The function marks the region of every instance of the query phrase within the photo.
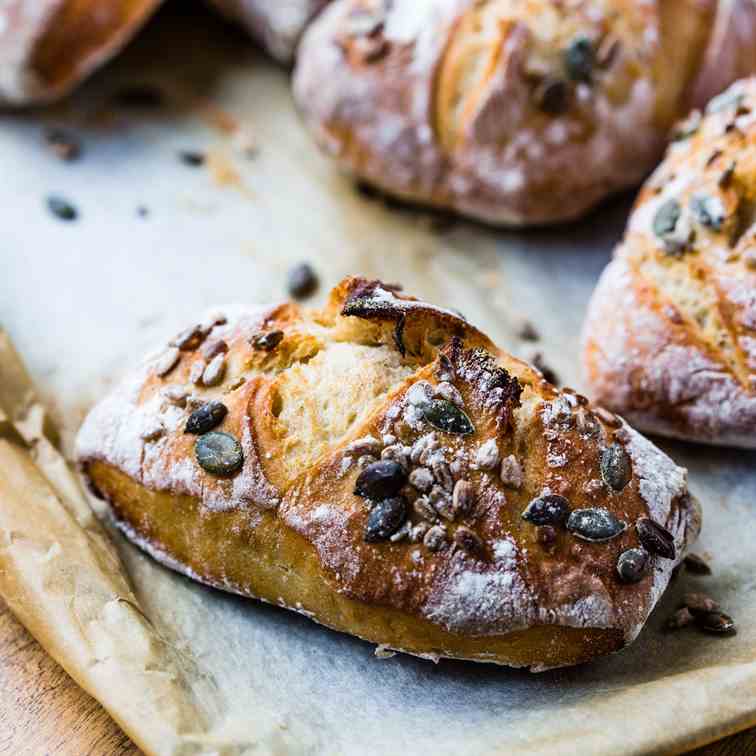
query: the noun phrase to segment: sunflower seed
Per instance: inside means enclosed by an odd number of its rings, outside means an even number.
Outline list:
[[[424,418],[428,423],[442,432],[460,435],[468,435],[473,433],[475,429],[469,417],[459,408],[447,400],[433,399],[422,407]]]
[[[446,544],[446,531],[444,527],[440,525],[434,525],[427,530],[423,538],[423,543],[430,551],[435,552],[443,548]]]
[[[636,529],[641,543],[648,552],[666,559],[675,559],[676,553],[673,535],[668,530],[649,518],[644,517],[639,519],[636,523]]]
[[[385,460],[391,460],[396,462],[408,471],[411,465],[410,457],[411,447],[396,443],[383,449],[381,453],[381,458]]]
[[[590,542],[601,542],[609,540],[621,534],[626,528],[626,523],[619,520],[610,512],[603,508],[575,509],[570,515],[566,524],[567,529],[577,537]]]
[[[370,511],[364,533],[364,540],[369,543],[379,542],[387,539],[399,530],[406,520],[406,501],[401,497],[391,497],[378,501]]]
[[[434,486],[429,495],[430,503],[438,514],[445,519],[451,521],[455,520],[456,512],[453,505],[452,496],[446,491],[439,486]]]
[[[448,492],[451,492],[454,486],[454,480],[448,464],[444,461],[440,459],[433,459],[431,462],[431,469],[435,479],[439,486]]]
[[[166,431],[162,424],[158,420],[155,423],[151,424],[140,433],[140,438],[145,441],[152,441],[156,440],[164,435]]]
[[[227,476],[237,472],[243,465],[243,453],[239,442],[230,434],[213,431],[199,436],[195,444],[195,455],[202,468],[213,475],[220,476]]]
[[[413,510],[421,519],[433,522],[438,519],[437,513],[431,504],[429,498],[426,496],[419,496],[413,503]]]
[[[205,369],[202,376],[202,382],[204,386],[209,387],[216,386],[222,381],[226,371],[225,355],[221,353],[211,360]]]
[[[695,616],[695,620],[698,627],[707,632],[725,635],[732,635],[736,634],[737,630],[735,623],[732,617],[721,611],[717,611]]]
[[[205,360],[211,360],[220,354],[222,354],[228,351],[228,345],[226,341],[222,339],[211,339],[204,342],[200,350],[201,353]]]
[[[514,455],[509,455],[502,460],[500,471],[500,477],[503,484],[507,487],[518,490],[522,487],[524,478],[523,470],[521,465]]]
[[[189,374],[189,381],[194,385],[199,385],[202,379],[206,366],[204,360],[198,359],[192,363]]]
[[[452,384],[448,382],[441,382],[434,387],[434,396],[444,399],[459,407],[464,407],[464,401],[462,396],[458,389]]]
[[[186,407],[188,397],[188,393],[181,385],[171,385],[162,389],[160,393],[169,403],[179,407]]]
[[[418,543],[422,541],[430,526],[427,522],[420,522],[412,527],[410,531],[409,538],[412,543]]]
[[[413,469],[409,476],[409,483],[419,491],[425,493],[431,490],[434,480],[433,475],[429,469],[424,467],[419,467],[414,469]]]
[[[276,348],[284,338],[284,333],[280,330],[276,330],[268,332],[254,335],[250,342],[254,349],[269,352]]]
[[[600,461],[601,475],[606,484],[616,491],[622,491],[632,478],[632,471],[631,460],[624,447],[620,443],[616,442],[602,451]]]
[[[380,441],[372,435],[368,435],[350,442],[345,449],[345,453],[354,456],[360,456],[368,454],[373,455],[379,455],[383,447]]]
[[[206,336],[206,331],[198,324],[189,327],[180,332],[169,344],[176,347],[182,351],[192,351],[198,348]]]
[[[618,416],[602,407],[595,407],[593,411],[602,423],[608,427],[614,429],[621,427],[622,421]]]
[[[565,497],[554,494],[548,494],[543,496],[533,499],[521,515],[523,519],[535,525],[563,525],[570,515],[570,506],[569,502]]]
[[[466,514],[473,510],[476,499],[474,487],[468,480],[458,480],[454,486],[452,497],[452,506],[455,514]]]
[[[382,460],[369,465],[361,472],[357,479],[354,492],[358,496],[375,500],[389,499],[397,494],[407,481],[407,474],[402,466],[392,460]]]
[[[481,555],[484,553],[484,545],[482,539],[472,530],[465,526],[459,526],[456,530],[453,537],[454,542],[461,547],[472,554]]]
[[[185,428],[185,432],[200,435],[206,433],[219,425],[228,413],[228,409],[222,402],[216,401],[211,401],[194,411],[188,418]]]
[[[582,411],[577,414],[577,427],[579,434],[585,438],[596,438],[600,435],[601,429],[600,425],[596,418],[591,412],[586,410],[587,411]]]
[[[617,562],[617,571],[621,580],[627,583],[634,583],[638,582],[643,578],[648,560],[648,554],[644,549],[632,548],[621,553]]]
[[[478,467],[484,470],[494,470],[499,464],[501,456],[496,439],[492,438],[482,444],[476,452],[475,461]]]
[[[417,439],[411,448],[410,457],[412,462],[416,464],[420,463],[421,457],[427,452],[431,452],[438,447],[438,441],[435,433],[430,433],[424,435]]]
[[[158,377],[163,377],[172,371],[179,361],[180,355],[179,350],[174,347],[170,347],[160,356],[155,364],[155,372]]]

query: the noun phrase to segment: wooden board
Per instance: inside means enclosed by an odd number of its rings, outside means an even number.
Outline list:
[[[43,754],[58,756],[136,756],[140,752],[97,702],[80,689],[16,620],[0,599],[0,756],[39,756]],[[756,753],[756,728],[691,752],[690,756],[741,756]]]

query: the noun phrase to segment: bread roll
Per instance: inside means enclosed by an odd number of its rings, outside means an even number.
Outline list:
[[[494,224],[517,225],[545,224],[577,218],[611,193],[638,184],[660,158],[670,125],[688,109],[691,97],[701,97],[724,78],[756,72],[756,21],[748,0],[718,3],[714,0],[579,0],[570,4],[548,0],[395,0],[336,0],[310,26],[300,48],[294,83],[296,101],[318,143],[347,171],[402,199],[453,210]]]
[[[249,32],[256,39],[267,49],[269,53],[282,62],[288,63],[293,60],[300,37],[306,26],[322,7],[331,0],[210,0],[211,4],[218,8],[224,15],[241,23]]]
[[[0,4],[0,105],[26,105],[52,101],[68,93],[74,86],[125,46],[160,4],[159,0],[3,0]]]
[[[592,300],[585,325],[583,358],[587,380],[597,399],[647,431],[700,442],[756,448],[756,121],[756,78],[738,82],[710,103],[703,117],[696,111],[680,127],[665,159],[641,190],[623,241],[602,276]]]
[[[78,458],[91,489],[108,502],[115,522],[126,535],[164,564],[208,585],[296,610],[327,626],[387,647],[431,659],[450,657],[540,669],[575,664],[620,649],[636,637],[700,527],[699,507],[687,491],[686,472],[624,423],[571,391],[558,392],[535,370],[503,352],[458,315],[415,300],[380,282],[348,278],[334,290],[324,310],[306,310],[292,303],[266,307],[229,307],[189,328],[142,365],[88,415],[78,437]]]

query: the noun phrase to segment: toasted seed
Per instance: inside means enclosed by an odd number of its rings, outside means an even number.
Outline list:
[[[367,454],[378,455],[381,451],[383,447],[381,441],[373,436],[369,435],[353,441],[346,446],[345,451],[348,455],[359,456]]]
[[[533,499],[521,515],[523,519],[535,525],[563,525],[567,520],[570,515],[570,506],[569,502],[565,497],[555,494],[548,494]]]
[[[537,107],[542,111],[550,115],[559,115],[565,112],[569,106],[569,88],[567,83],[563,79],[547,77],[538,84],[534,92],[534,101]]]
[[[670,199],[665,202],[657,209],[652,222],[653,231],[656,236],[663,239],[674,232],[681,214],[681,209],[679,203],[674,199]]]
[[[701,614],[695,616],[695,621],[698,627],[707,632],[716,634],[731,635],[736,634],[737,630],[736,625],[732,617],[721,611]]]
[[[476,499],[474,486],[468,480],[458,480],[454,486],[452,497],[452,505],[455,513],[460,514],[464,514],[468,513],[473,509]]]
[[[409,538],[412,528],[411,524],[409,520],[405,520],[403,524],[395,533],[391,535],[389,540],[393,543],[399,542],[405,539]]]
[[[459,408],[447,400],[439,399],[433,399],[422,407],[423,414],[428,423],[442,432],[461,435],[467,435],[473,433],[475,429],[469,417]]]
[[[198,359],[193,362],[190,368],[189,375],[189,381],[194,385],[200,385],[206,366],[206,364],[203,359]]]
[[[632,548],[621,553],[618,559],[617,566],[617,571],[621,580],[628,583],[635,583],[640,581],[644,575],[648,560],[648,555],[645,550],[637,548]]]
[[[163,377],[172,371],[179,361],[180,354],[178,349],[174,347],[170,347],[162,353],[155,364],[155,372],[158,377]]]
[[[684,600],[684,604],[690,611],[694,615],[720,611],[720,606],[715,600],[703,593],[697,592],[685,593]]]
[[[411,528],[409,536],[410,541],[414,543],[418,543],[422,541],[430,526],[427,522],[422,521]]]
[[[693,196],[690,202],[690,209],[696,219],[702,225],[715,231],[720,231],[726,219],[727,215],[724,205],[719,197],[698,194]]]
[[[684,562],[685,568],[691,573],[699,575],[711,575],[712,571],[707,561],[699,555],[695,554],[689,554],[685,557]]]
[[[445,382],[452,383],[456,378],[456,374],[450,359],[446,354],[440,353],[438,358],[439,362],[436,373],[436,376],[440,382]]]
[[[282,330],[275,330],[269,332],[257,334],[253,336],[250,342],[254,349],[270,352],[275,349],[285,336]]]
[[[437,513],[441,515],[445,520],[453,521],[457,513],[453,505],[453,500],[450,494],[439,486],[434,486],[431,491],[428,497],[431,504]]]
[[[428,452],[434,451],[438,446],[438,441],[435,433],[428,433],[418,438],[411,447],[410,456],[411,461],[416,464],[420,463],[421,458]]]
[[[291,296],[296,299],[303,299],[308,297],[314,293],[318,286],[318,278],[313,269],[308,263],[301,263],[290,270],[288,274],[287,285],[288,291]]]
[[[438,519],[438,514],[430,502],[429,497],[424,495],[418,497],[413,503],[413,510],[421,519],[433,522]]]
[[[421,408],[427,405],[433,392],[433,389],[428,381],[422,380],[414,384],[408,389],[406,397],[409,404],[415,407]]]
[[[228,351],[228,345],[226,341],[222,339],[208,339],[202,346],[200,350],[203,357],[207,360],[211,360],[220,354],[222,354]]]
[[[373,543],[386,540],[400,529],[406,520],[407,505],[403,497],[397,496],[383,499],[377,502],[370,511],[364,533],[364,540],[369,543]]]
[[[594,414],[588,410],[584,410],[577,413],[577,428],[579,433],[586,438],[597,438],[601,432],[601,428],[599,423]]]
[[[500,477],[504,485],[515,490],[519,490],[523,483],[524,475],[521,465],[514,455],[510,455],[502,460],[500,471]]]
[[[356,482],[354,493],[359,496],[375,500],[389,499],[397,494],[407,481],[407,473],[401,465],[391,460],[381,460],[368,465],[359,475]]]
[[[192,351],[198,348],[205,338],[206,332],[199,324],[195,324],[182,331],[169,343],[182,351]]]
[[[590,39],[581,35],[572,40],[564,53],[564,66],[569,78],[575,81],[590,83],[595,65],[595,52],[593,44]]]
[[[476,453],[475,460],[478,467],[484,470],[492,470],[499,466],[501,456],[496,438],[492,438],[482,444],[478,449]]]
[[[220,476],[227,476],[237,472],[243,465],[243,454],[241,446],[235,438],[227,433],[213,431],[199,436],[195,444],[195,455],[202,468],[213,475]]]
[[[456,530],[453,537],[454,542],[469,552],[476,555],[480,555],[484,553],[484,545],[482,539],[470,528],[461,525]]]
[[[141,432],[140,438],[145,441],[153,441],[163,436],[166,432],[164,426],[159,421],[150,425]]]
[[[202,376],[202,382],[204,386],[209,387],[216,386],[222,381],[226,371],[225,355],[221,353],[211,360],[205,369]]]
[[[666,559],[675,559],[676,553],[673,535],[668,530],[649,518],[644,517],[639,519],[636,523],[636,529],[641,543],[646,550],[650,553]]]
[[[454,480],[449,466],[445,461],[438,459],[433,459],[431,462],[431,469],[435,479],[439,486],[447,492],[451,492],[454,486]]]
[[[69,222],[76,220],[78,217],[78,211],[75,206],[68,201],[61,197],[52,195],[47,198],[47,206],[51,213],[61,220]]]
[[[419,467],[412,470],[412,471],[409,475],[409,483],[418,490],[424,493],[430,491],[433,485],[434,480],[432,472],[427,468],[423,467]]]
[[[410,453],[411,449],[410,447],[400,443],[396,443],[383,449],[381,453],[381,459],[395,461],[407,470],[411,467]]]
[[[366,454],[361,456],[357,459],[357,467],[361,470],[363,470],[369,466],[377,462],[378,460],[376,457],[370,454]]]
[[[179,407],[185,407],[187,403],[188,393],[183,386],[177,385],[170,385],[162,389],[160,393],[169,403]]]
[[[434,552],[440,550],[446,543],[446,531],[444,527],[440,525],[434,525],[427,530],[423,538],[423,543],[429,550]]]
[[[687,607],[682,607],[675,612],[666,622],[666,628],[671,630],[680,629],[689,625],[693,622],[694,619]]]
[[[614,429],[618,428],[622,425],[622,421],[618,416],[602,407],[595,407],[593,411],[596,416],[608,427]]]
[[[616,491],[622,491],[632,478],[632,467],[630,458],[622,444],[616,442],[602,451],[600,462],[601,475],[606,484]]]
[[[188,419],[185,428],[185,432],[200,435],[206,433],[219,425],[228,413],[228,408],[222,402],[216,401],[210,401],[193,412]]]
[[[621,534],[626,528],[626,523],[619,520],[609,511],[603,508],[589,508],[574,510],[570,515],[566,524],[567,529],[577,537],[590,542],[601,542],[609,540]]]
[[[538,542],[545,550],[550,551],[556,543],[557,539],[557,530],[552,526],[550,525],[536,526],[536,537]]]
[[[434,396],[446,400],[459,407],[464,407],[464,401],[462,396],[458,389],[451,383],[443,380],[434,387]]]

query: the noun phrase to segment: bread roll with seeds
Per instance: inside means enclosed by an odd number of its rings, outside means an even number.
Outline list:
[[[162,0],[4,0],[0,5],[0,105],[26,105],[52,101],[68,93],[72,88],[126,45],[156,9]]]
[[[642,189],[623,240],[601,278],[590,305],[584,329],[583,357],[587,379],[595,398],[649,432],[706,443],[756,448],[756,181],[756,78],[740,81],[710,102],[703,117],[697,111],[678,127],[678,139],[669,148],[667,156]]]
[[[262,44],[272,56],[281,61],[287,63],[293,60],[300,37],[306,26],[330,0],[208,0],[225,15],[231,19],[240,22],[256,40]]]
[[[579,0],[569,3],[552,0],[396,0],[337,0],[310,26],[301,44],[294,84],[296,100],[318,143],[347,171],[402,199],[450,209],[494,224],[517,225],[545,224],[576,218],[611,193],[639,183],[659,159],[671,124],[688,110],[691,93],[702,97],[713,83],[756,72],[756,17],[743,11],[734,18],[730,3],[713,0]],[[722,34],[713,35],[713,29],[730,29],[737,20],[741,32],[727,36],[729,53],[722,55]],[[717,44],[716,55],[707,55],[710,44]]]
[[[699,508],[687,490],[686,473],[625,423],[570,391],[559,392],[526,364],[506,354],[454,312],[423,303],[379,282],[353,278],[341,282],[322,311],[289,304],[267,307],[231,307],[180,334],[91,411],[78,436],[78,458],[91,489],[108,502],[116,525],[131,539],[163,563],[209,585],[299,611],[325,625],[386,647],[428,658],[450,657],[542,669],[579,663],[622,648],[636,637],[699,529]],[[224,382],[206,388],[190,371],[210,354],[224,354]]]

